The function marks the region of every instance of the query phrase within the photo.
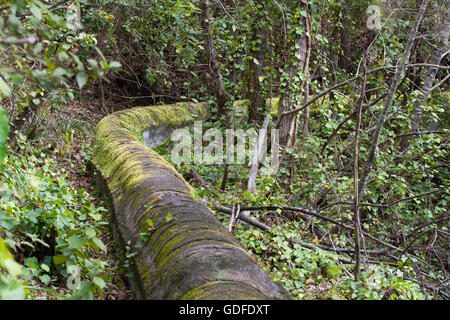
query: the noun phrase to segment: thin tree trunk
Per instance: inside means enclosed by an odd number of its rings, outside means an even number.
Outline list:
[[[421,4],[412,29],[411,29],[403,56],[399,66],[396,71],[390,87],[390,89],[380,116],[377,122],[375,132],[372,138],[367,161],[359,182],[359,195],[361,196],[367,184],[369,176],[372,170],[378,147],[379,139],[381,132],[387,117],[388,112],[390,108],[401,77],[403,73],[413,45],[419,26],[429,2],[429,0],[423,0]]]
[[[252,193],[256,192],[256,179],[261,157],[262,157],[263,147],[264,142],[267,138],[267,130],[270,119],[270,115],[267,115],[261,128],[259,132],[258,138],[255,147],[252,162],[251,160],[251,165],[248,182],[248,192]]]
[[[305,24],[307,35],[307,47],[304,70],[306,78],[305,80],[304,97],[304,103],[307,103],[309,99],[309,91],[310,87],[309,85],[310,81],[309,66],[310,59],[312,48],[311,31],[312,33],[311,22],[311,17],[309,12],[307,9],[307,15],[305,19]],[[310,106],[306,106],[304,113],[304,117],[303,125],[302,136],[305,137],[309,130],[310,114]]]
[[[413,108],[410,119],[410,132],[415,133],[419,132],[421,118],[423,107],[426,103],[428,97],[431,92],[438,69],[432,67],[425,71],[426,73],[423,84],[419,90],[421,93]],[[435,65],[440,65],[442,59],[447,49],[450,30],[450,6],[444,14],[443,24],[438,36],[438,41],[436,49],[429,63]],[[400,146],[400,151],[403,152],[408,149],[416,135],[405,136],[401,139]]]
[[[351,39],[350,30],[350,25],[349,21],[351,13],[350,10],[350,0],[345,0],[344,6],[343,19],[342,21],[343,29],[341,38],[342,44],[343,55],[340,56],[339,62],[339,66],[345,70],[349,71],[351,64],[351,52],[350,37]]]
[[[366,89],[367,70],[366,59],[366,53],[364,53],[363,62],[362,64],[364,73],[360,96],[357,102],[355,107],[355,111],[357,114],[357,119],[355,129],[355,136],[354,159],[354,214],[355,236],[355,266],[354,273],[355,281],[359,281],[360,270],[361,252],[360,248],[361,242],[361,235],[360,212],[359,204],[360,202],[360,195],[358,191],[359,175],[359,144],[361,124],[362,114],[362,107]]]
[[[216,94],[218,106],[217,112],[219,117],[226,113],[226,104],[228,100],[225,90],[223,82],[222,76],[216,54],[215,55],[214,44],[211,34],[210,17],[210,12],[209,1],[205,0],[200,0],[201,16],[201,21],[203,32],[204,41],[205,47],[205,51],[210,70],[212,74],[216,81]]]
[[[231,128],[231,119],[229,114],[227,111],[227,106],[228,98],[225,90],[222,76],[216,54],[215,55],[214,44],[211,34],[210,17],[210,9],[208,0],[200,0],[201,17],[201,21],[205,46],[205,51],[210,69],[211,72],[216,81],[216,95],[218,108],[217,111],[217,118],[219,119],[222,115],[226,115],[226,124],[227,128]],[[225,191],[228,178],[228,164],[224,163],[224,172],[221,187]]]
[[[304,88],[305,80],[298,84],[297,90],[291,90],[291,87],[299,73],[300,70],[305,78],[307,73],[306,67],[308,66],[307,60],[308,56],[308,44],[306,32],[296,37],[295,36],[292,44],[287,46],[297,48],[291,55],[288,60],[287,72],[289,77],[284,89],[285,89],[280,98],[278,114],[278,125],[280,134],[280,138],[279,142],[281,147],[288,148],[294,148],[295,143],[297,124],[296,117],[296,113],[294,113],[283,115],[284,112],[294,109],[295,101],[301,102],[302,92]],[[298,6],[303,8],[308,12],[308,4],[300,0],[297,3]],[[297,63],[292,63],[295,58]]]
[[[254,58],[250,61],[249,80],[249,97],[250,103],[248,117],[248,122],[251,123],[253,122],[259,124],[261,121],[264,113],[265,105],[265,100],[261,93],[260,80],[263,75],[263,70],[265,62],[265,58],[267,41],[267,36],[266,32],[263,28],[259,28],[256,32],[260,43],[258,50]]]

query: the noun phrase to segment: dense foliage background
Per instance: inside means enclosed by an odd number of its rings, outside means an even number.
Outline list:
[[[107,206],[93,186],[87,164],[90,158],[95,123],[108,113],[136,106],[188,101],[208,101],[211,113],[204,128],[261,128],[266,115],[270,118],[268,128],[279,128],[283,162],[276,176],[256,176],[256,191],[248,190],[249,167],[241,165],[182,165],[177,169],[197,187],[199,197],[210,201],[216,214],[254,256],[260,265],[298,299],[447,299],[449,295],[449,156],[448,141],[449,113],[449,5],[447,1],[352,1],[288,0],[270,1],[80,0],[68,1],[4,0],[0,2],[0,161],[0,298],[45,299],[78,298],[120,299],[133,298],[126,287],[127,267],[134,249],[129,247],[124,259],[117,255],[109,238]],[[267,226],[263,229],[244,223],[229,224],[229,211],[251,206],[251,217]],[[170,161],[171,141],[157,148]]]

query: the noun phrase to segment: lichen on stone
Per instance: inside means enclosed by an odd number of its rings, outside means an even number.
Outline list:
[[[194,190],[174,168],[158,154],[143,143],[142,132],[163,126],[167,128],[176,128],[186,125],[191,121],[205,117],[207,109],[206,104],[179,103],[171,105],[140,107],[114,113],[101,120],[97,125],[94,152],[91,162],[100,174],[102,182],[106,185],[112,203],[115,228],[121,241],[131,245],[135,251],[133,286],[138,298],[147,299],[169,299],[188,298],[219,299],[229,297],[231,292],[241,298],[255,299],[270,298],[287,298],[286,292],[270,280],[267,274],[251,259],[249,254],[223,226],[211,212],[192,196]],[[145,242],[140,240],[140,236],[148,219],[153,223],[149,237]],[[222,292],[212,289],[211,283],[218,283],[226,289]]]

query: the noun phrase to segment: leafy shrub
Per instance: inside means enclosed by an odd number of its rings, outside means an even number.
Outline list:
[[[58,168],[56,160],[33,148],[20,138],[18,154],[13,153],[3,161],[0,170],[0,175],[2,183],[0,191],[0,234],[24,266],[20,277],[20,281],[35,282],[47,286],[67,288],[67,292],[85,298],[92,298],[95,293],[102,295],[106,284],[108,263],[104,257],[107,249],[101,238],[101,229],[104,224],[103,218],[104,207],[94,207],[91,196],[83,189],[74,190],[68,183],[63,169]]]
[[[22,285],[18,280],[17,277],[21,275],[22,271],[21,265],[14,261],[13,257],[7,248],[2,238],[0,238],[0,300],[12,300],[10,299],[19,300],[24,299],[25,295],[25,291]]]

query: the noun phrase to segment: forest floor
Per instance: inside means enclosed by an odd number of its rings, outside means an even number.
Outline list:
[[[70,142],[70,147],[65,149],[68,152],[60,153],[56,158],[62,168],[65,168],[68,175],[68,182],[75,190],[84,189],[91,195],[94,200],[93,204],[97,207],[105,206],[105,201],[100,192],[95,184],[94,177],[91,172],[87,169],[87,161],[83,153],[89,152],[94,142],[96,124],[108,114],[100,110],[98,102],[98,92],[87,90],[83,91],[83,98],[68,102],[60,112],[59,116],[64,118],[69,123],[80,123],[84,130],[74,130],[74,134],[73,138]],[[133,293],[129,288],[128,281],[125,274],[121,271],[121,260],[114,250],[114,241],[110,232],[108,223],[102,233],[101,239],[108,249],[106,257],[108,261],[111,276],[107,287],[104,291],[104,300],[131,300],[135,298]]]
[[[40,127],[44,129],[34,141],[46,148],[46,144],[50,141],[55,145],[52,152],[60,167],[64,169],[67,174],[69,184],[76,190],[85,189],[92,197],[92,204],[98,207],[106,207],[105,200],[95,184],[93,173],[88,170],[87,164],[92,154],[96,126],[99,121],[110,113],[126,107],[133,107],[126,101],[114,105],[114,110],[105,108],[105,102],[101,100],[102,94],[96,86],[83,89],[79,97],[67,103],[50,117],[41,119]],[[277,260],[280,250],[293,250],[283,235],[277,236],[273,234],[269,237],[256,230],[244,228],[236,228],[234,233],[244,246],[256,255],[265,244],[268,254],[261,254],[258,258],[259,263],[292,293],[294,298],[319,299],[355,299],[357,291],[368,295],[373,293],[368,289],[370,284],[362,283],[355,284],[349,280],[350,276],[341,276],[341,271],[348,267],[338,262],[337,256],[329,253],[309,250],[296,250],[301,253],[301,263],[295,271],[306,273],[294,279],[291,273],[291,261],[285,257],[286,263]],[[128,281],[121,257],[116,251],[109,227],[109,217],[105,216],[104,221],[108,223],[103,226],[101,239],[108,249],[106,256],[108,272],[107,286],[103,291],[103,300],[131,300],[136,298],[128,286]],[[213,177],[223,176],[214,168],[205,168],[197,167],[198,172],[207,180]],[[381,297],[386,289],[396,284],[388,281],[375,292]],[[234,197],[239,197],[239,188],[226,193],[230,198],[230,202],[237,201]],[[261,198],[255,199],[255,203],[264,203],[263,199],[271,194],[261,193]],[[384,268],[379,272],[384,278],[393,271]],[[191,182],[201,194],[202,187],[195,179]],[[242,172],[234,172],[234,180],[242,180]],[[358,298],[374,299],[379,296],[362,296]],[[226,196],[216,200],[220,203],[225,200]],[[187,170],[187,168],[180,168],[180,174]],[[53,299],[44,295],[41,299]],[[189,181],[189,176],[184,172],[185,178]],[[226,224],[228,217],[221,221]],[[213,186],[215,181],[207,181]],[[102,299],[97,294],[94,299]],[[286,229],[286,234],[292,231]],[[106,105],[111,105],[107,100]],[[305,229],[304,225],[300,226]]]

